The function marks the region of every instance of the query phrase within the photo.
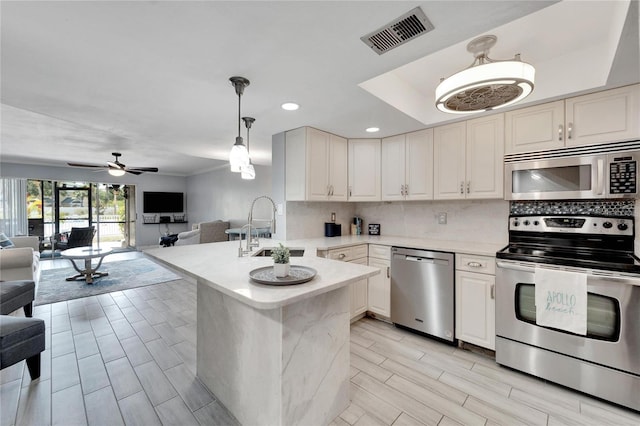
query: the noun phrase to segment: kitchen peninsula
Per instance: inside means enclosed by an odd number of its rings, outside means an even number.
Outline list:
[[[304,257],[292,257],[291,263],[316,269],[317,275],[311,282],[290,286],[268,286],[251,282],[249,271],[272,264],[271,257],[238,257],[238,242],[222,242],[145,250],[150,257],[197,280],[197,376],[242,424],[288,425],[293,424],[328,424],[346,408],[349,402],[349,284],[380,273],[376,268],[324,259],[316,256],[316,247],[305,247]],[[261,247],[277,247],[278,241],[261,239]]]

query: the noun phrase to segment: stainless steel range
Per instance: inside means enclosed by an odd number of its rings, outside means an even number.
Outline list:
[[[518,216],[512,215],[509,224],[509,246],[497,253],[496,298],[496,361],[501,364],[575,389],[636,410],[640,410],[640,261],[634,254],[634,217],[572,216]],[[578,276],[582,279],[586,278],[586,331],[585,335],[546,325],[542,326],[536,310],[536,281],[540,291],[543,274],[562,280],[571,281]],[[566,283],[556,282],[561,287]]]

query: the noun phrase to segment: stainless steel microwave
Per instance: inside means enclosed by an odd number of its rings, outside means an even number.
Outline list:
[[[562,156],[547,158],[528,159],[511,161],[505,156],[505,200],[539,200],[572,199],[629,198],[636,198],[638,194],[638,186],[637,169],[640,158],[640,150],[633,151]]]

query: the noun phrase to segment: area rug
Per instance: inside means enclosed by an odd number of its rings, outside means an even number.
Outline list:
[[[182,278],[173,272],[144,257],[135,259],[102,263],[99,272],[108,272],[110,275],[94,279],[93,284],[87,284],[84,280],[76,281],[66,281],[66,278],[78,274],[72,267],[42,271],[40,280],[37,286],[35,305],[41,305],[122,290],[166,282]]]

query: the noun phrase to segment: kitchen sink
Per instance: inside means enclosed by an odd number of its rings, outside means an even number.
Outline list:
[[[273,248],[271,247],[266,247],[261,249],[252,255],[252,256],[257,257],[270,257],[272,253]],[[304,254],[304,248],[290,248],[290,256],[293,257],[302,257]]]

